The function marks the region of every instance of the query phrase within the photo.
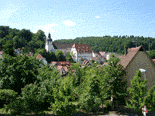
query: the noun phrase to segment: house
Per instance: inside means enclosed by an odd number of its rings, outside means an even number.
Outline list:
[[[73,60],[77,62],[81,61],[79,60],[81,59],[85,59],[90,60],[90,58],[95,57],[99,57],[99,55],[101,60],[105,60],[106,55],[105,52],[98,52],[92,51],[91,47],[87,44],[67,43],[63,43],[53,42],[51,38],[51,34],[49,33],[47,40],[46,38],[46,43],[45,47],[46,51],[51,52],[57,52],[55,51],[60,50],[62,51],[65,56],[68,52],[73,53],[74,57],[73,55]]]
[[[139,69],[143,69],[147,71],[145,72],[140,73],[142,74],[142,78],[144,79],[146,78],[148,80],[147,85],[149,90],[154,84],[155,86],[155,65],[151,58],[148,55],[142,46],[139,46],[139,47],[126,49],[125,54],[118,63],[119,64],[121,64],[124,68],[126,70],[126,74],[125,78],[127,81],[129,86],[131,85],[130,82],[131,78],[132,80],[134,76]]]
[[[71,51],[73,54],[74,55],[73,60],[77,62],[79,62],[81,58],[84,59],[85,59],[89,60],[92,56],[92,51],[91,47],[87,44],[74,44],[71,49]]]
[[[86,58],[81,65],[81,67],[83,67],[89,65],[90,63]]]
[[[59,61],[55,62],[57,61],[52,61],[50,64],[50,66],[52,66],[56,68],[59,72],[60,74],[65,76],[66,75],[68,74],[68,67],[72,65],[71,64],[69,61]]]
[[[43,62],[43,64],[47,64],[47,62],[45,58],[40,54],[38,54],[36,58],[37,60],[38,58],[38,60]]]

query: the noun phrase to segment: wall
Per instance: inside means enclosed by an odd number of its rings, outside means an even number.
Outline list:
[[[85,59],[90,60],[91,56],[92,58],[92,53],[78,53],[78,57],[77,61],[79,62],[81,58]]]
[[[47,41],[45,47],[46,51],[52,52],[56,52],[56,51],[53,46],[52,42],[48,44]]]
[[[77,53],[76,48],[71,48],[71,52],[73,52],[74,58],[73,56],[73,60],[77,62]]]
[[[130,81],[134,76],[136,74],[136,70],[137,71],[142,68],[143,69],[147,70],[146,73],[146,79],[148,80],[147,85],[149,90],[154,84],[155,86],[155,66],[154,64],[148,55],[143,51],[139,51],[127,67],[126,70],[126,75],[127,73],[126,79],[128,80],[128,84],[130,87]],[[144,75],[142,72],[142,77],[144,80]]]

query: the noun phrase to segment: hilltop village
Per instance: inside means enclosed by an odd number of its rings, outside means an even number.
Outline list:
[[[133,46],[132,44],[127,44],[124,49],[124,54],[119,54],[116,52],[96,51],[86,43],[53,41],[50,32],[46,39],[42,31],[40,31],[32,36],[32,40],[27,43],[26,35],[30,31],[22,30],[15,34],[14,35],[13,39],[7,39],[12,36],[7,35],[2,37],[2,41],[7,43],[1,47],[0,55],[0,107],[5,110],[9,109],[11,115],[18,114],[34,114],[38,115],[40,113],[47,114],[46,111],[51,111],[50,114],[65,115],[70,115],[83,113],[84,115],[89,114],[94,114],[111,115],[106,112],[109,111],[117,111],[117,112],[129,115],[132,114],[141,114],[141,109],[147,107],[150,115],[154,114],[155,84],[155,60],[153,55],[149,55],[154,51],[149,52],[145,50],[146,46],[140,45]],[[23,48],[20,43],[22,39],[27,45]],[[30,44],[32,49],[28,49]],[[40,42],[39,45],[34,42]],[[134,102],[138,100],[138,102]]]

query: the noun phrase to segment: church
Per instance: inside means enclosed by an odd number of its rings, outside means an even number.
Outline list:
[[[89,60],[93,57],[97,57],[94,55],[95,53],[88,44],[84,44],[70,43],[63,43],[53,42],[51,38],[51,34],[49,33],[47,40],[46,38],[46,43],[45,47],[46,51],[50,52],[54,52],[54,54],[57,50],[61,50],[65,56],[68,52],[72,52],[74,56],[73,55],[73,60],[77,62],[78,62],[82,59],[86,59]]]
[[[51,34],[49,32],[48,39],[47,37],[45,47],[46,51],[50,52],[54,52],[54,54],[57,50],[61,50],[64,54],[65,55],[69,52],[70,52],[73,45],[73,43],[63,43],[53,42],[51,38]]]

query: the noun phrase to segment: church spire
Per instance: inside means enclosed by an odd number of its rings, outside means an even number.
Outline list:
[[[49,39],[51,39],[51,35],[49,31],[48,38]]]

